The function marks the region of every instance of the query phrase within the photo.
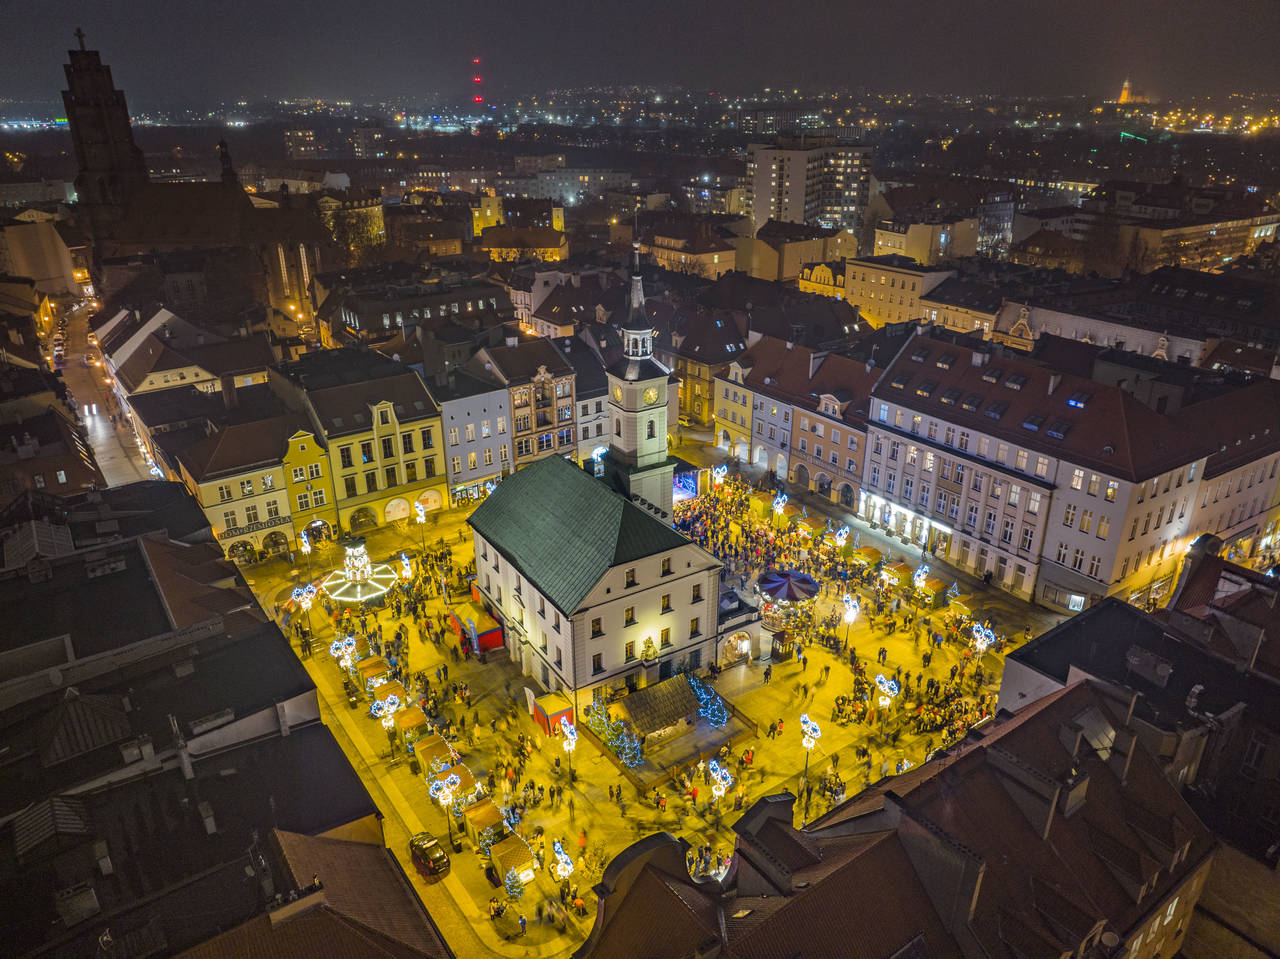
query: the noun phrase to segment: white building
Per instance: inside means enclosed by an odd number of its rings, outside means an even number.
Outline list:
[[[829,138],[781,138],[777,145],[755,144],[748,146],[747,173],[754,232],[769,220],[843,228],[857,234],[869,199],[870,170],[873,151],[871,147],[841,144]]]

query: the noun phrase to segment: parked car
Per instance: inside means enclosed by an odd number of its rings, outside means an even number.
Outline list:
[[[409,844],[410,855],[413,862],[420,872],[428,878],[442,876],[450,870],[450,858],[434,835],[428,832],[421,832],[411,838]]]

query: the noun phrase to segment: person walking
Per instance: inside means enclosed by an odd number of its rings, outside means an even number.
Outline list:
[[[525,935],[527,927],[527,922],[526,918],[523,914],[519,914],[518,920],[520,927],[520,934],[521,936]]]

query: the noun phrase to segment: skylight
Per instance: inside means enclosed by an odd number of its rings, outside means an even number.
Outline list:
[[[1085,408],[1092,397],[1092,394],[1084,391],[1077,391],[1070,396],[1067,401],[1068,405],[1074,408],[1081,409]]]
[[[984,413],[989,418],[996,420],[1000,420],[1008,408],[1009,403],[997,402],[989,405]]]

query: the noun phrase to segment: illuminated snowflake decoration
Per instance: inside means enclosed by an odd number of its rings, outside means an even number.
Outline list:
[[[850,594],[845,594],[842,600],[844,607],[843,619],[845,623],[853,623],[860,611],[860,603],[857,597]]]
[[[388,696],[386,700],[378,700],[373,702],[370,708],[371,715],[375,717],[389,716],[401,708],[402,705],[398,696],[393,694]]]
[[[816,745],[816,741],[822,736],[821,730],[818,724],[810,718],[808,714],[802,714],[800,718],[800,723],[802,734],[802,745],[806,750],[810,750]]]
[[[331,645],[329,650],[331,655],[336,659],[342,659],[344,656],[349,657],[354,654],[356,643],[354,635],[349,635],[335,640]]]
[[[303,586],[295,587],[292,592],[292,599],[299,604],[304,611],[309,611],[317,591],[314,584],[308,583]]]
[[[923,588],[930,571],[930,567],[926,564],[919,567],[913,574],[913,585],[917,588]]]
[[[560,726],[564,736],[563,748],[567,753],[572,753],[576,748],[578,736],[576,728],[573,723],[563,718],[560,722]]]
[[[728,467],[725,465],[716,466],[712,471],[712,478],[713,484],[719,484],[727,477]]]
[[[900,686],[897,680],[887,677],[883,674],[877,674],[875,678],[876,686],[886,695],[890,697],[896,697],[900,691]]]
[[[975,647],[978,651],[984,651],[995,642],[996,637],[994,631],[989,627],[981,623],[974,622],[971,627],[971,631]]]
[[[877,700],[879,707],[886,709],[892,705],[892,699],[886,695],[880,695]]]
[[[424,503],[418,501],[414,503],[415,519],[417,524],[424,524],[426,521],[426,508]]]
[[[430,783],[428,788],[429,794],[443,805],[449,805],[452,801],[455,793],[462,783],[457,773],[452,773],[443,779],[435,779]]]
[[[782,514],[789,497],[786,493],[779,493],[774,499],[772,505],[773,512],[776,514]]]
[[[574,865],[571,858],[564,850],[561,842],[558,840],[553,843],[553,850],[556,858],[556,862],[553,868],[556,878],[562,881],[568,878],[574,871]]]
[[[723,796],[733,783],[733,778],[728,768],[722,765],[717,760],[712,760],[709,764],[709,769],[712,785],[712,793],[717,799]]]
[[[848,525],[843,525],[840,529],[836,531],[834,538],[837,548],[843,548],[847,543],[850,533],[850,529]]]

